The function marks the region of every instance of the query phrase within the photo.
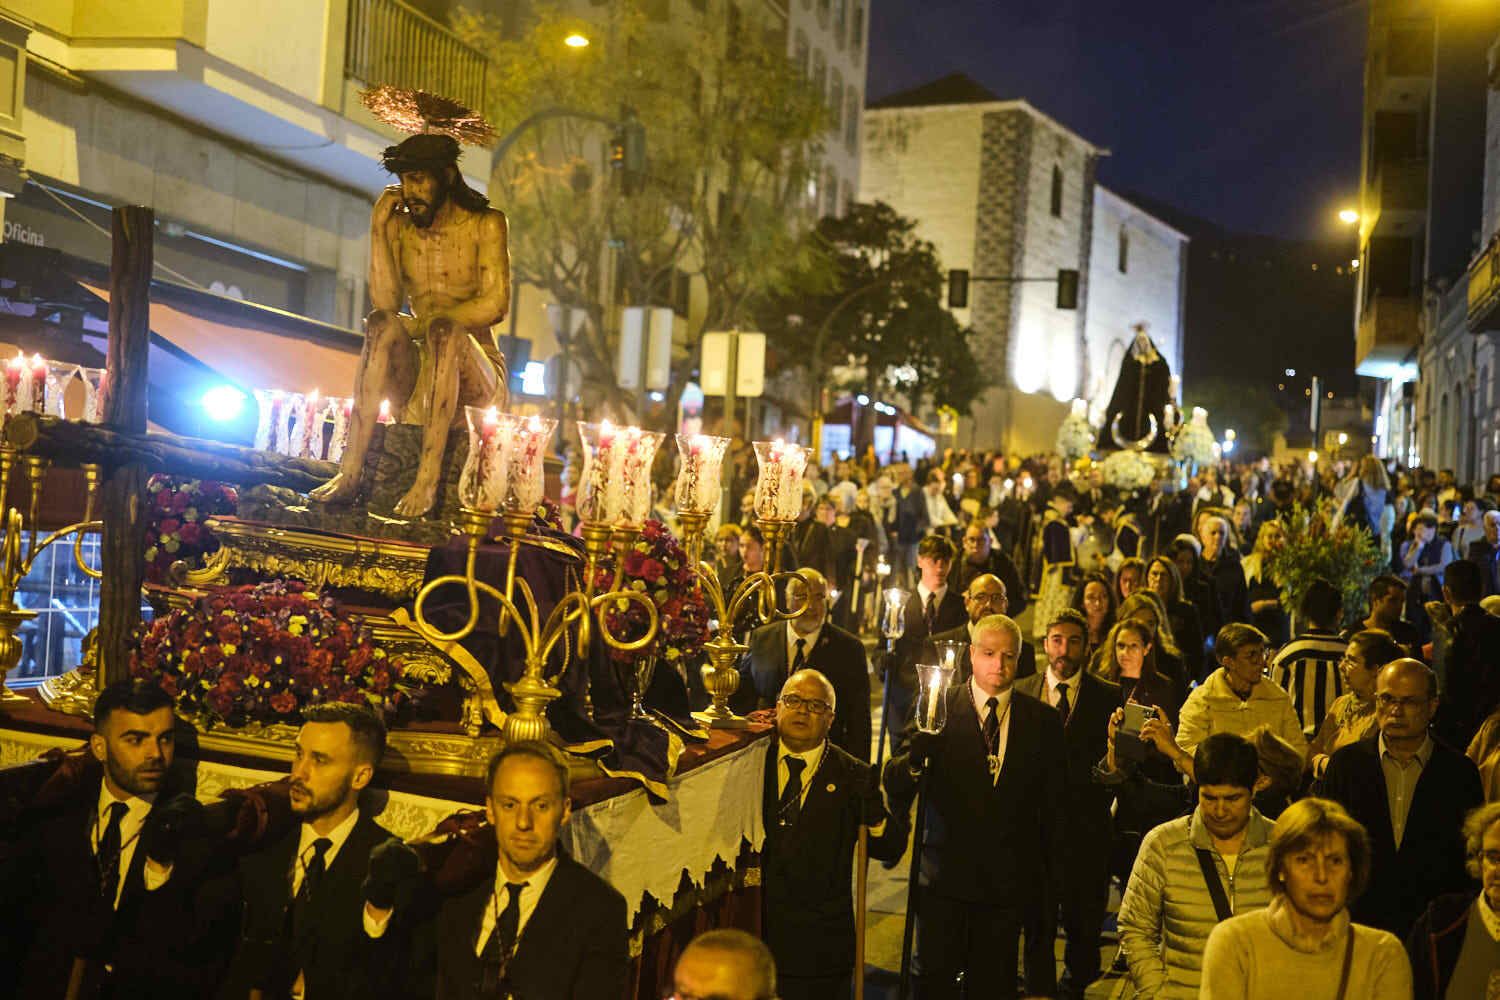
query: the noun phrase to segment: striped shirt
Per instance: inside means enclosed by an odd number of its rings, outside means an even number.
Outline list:
[[[1343,680],[1339,665],[1348,644],[1335,633],[1309,632],[1298,636],[1279,650],[1269,669],[1270,680],[1287,690],[1306,735],[1315,734],[1333,703],[1343,691]]]

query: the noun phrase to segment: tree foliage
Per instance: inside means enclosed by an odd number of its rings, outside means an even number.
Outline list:
[[[781,363],[806,369],[814,394],[813,409],[823,386],[861,391],[878,396],[901,395],[914,412],[929,403],[950,405],[964,414],[987,384],[971,348],[971,331],[961,327],[942,303],[946,278],[932,243],[916,238],[914,221],[901,216],[889,204],[855,204],[844,217],[820,220],[815,236],[831,267],[791,291],[767,300],[761,319]]]
[[[1184,402],[1190,414],[1192,406],[1201,406],[1208,412],[1211,425],[1220,438],[1225,429],[1234,429],[1237,436],[1235,458],[1271,453],[1276,435],[1285,432],[1288,422],[1286,414],[1269,394],[1247,391],[1242,380],[1221,377],[1194,378],[1185,385]]]
[[[570,350],[595,392],[614,396],[614,332],[617,306],[672,304],[684,277],[701,277],[708,296],[690,340],[706,329],[748,326],[755,304],[819,269],[819,252],[797,220],[819,161],[819,141],[829,121],[823,100],[785,56],[783,37],[746,17],[650,19],[643,3],[627,0],[600,12],[605,22],[587,25],[556,8],[539,6],[518,36],[506,38],[483,16],[464,11],[453,17],[456,30],[493,59],[487,113],[502,136],[540,112],[566,110],[525,130],[491,175],[491,198],[511,219],[513,276],[585,311],[588,321]],[[622,172],[606,162],[612,125],[633,114],[647,135],[647,166],[639,183],[627,192]],[[592,42],[584,49],[567,48],[560,40],[573,30],[584,30]]]

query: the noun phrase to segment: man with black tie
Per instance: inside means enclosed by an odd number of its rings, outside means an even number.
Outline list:
[[[377,922],[361,891],[371,865],[371,853],[393,836],[360,807],[360,792],[370,783],[385,748],[385,725],[369,707],[331,702],[304,709],[290,775],[289,804],[300,822],[285,835],[240,861],[240,874],[244,911],[241,939],[223,996],[235,998],[312,1000],[395,996],[393,964],[404,950],[396,940],[400,929]],[[383,932],[383,942],[371,937]]]
[[[963,595],[963,601],[969,620],[966,624],[930,636],[930,642],[956,641],[972,645],[974,628],[977,622],[992,614],[1005,614],[1009,590],[998,576],[985,574],[971,579]],[[1016,668],[1016,678],[1030,677],[1036,673],[1035,652],[1031,643],[1023,639]],[[965,648],[953,678],[954,683],[967,680],[971,671],[968,648]]]
[[[494,871],[470,889],[443,900],[435,919],[428,920],[417,940],[416,976],[410,994],[444,1000],[497,997],[503,1000],[613,1000],[625,994],[628,932],[624,897],[589,870],[559,851],[558,834],[571,813],[568,766],[550,745],[540,742],[520,742],[505,746],[492,757],[488,765],[486,813],[494,832],[497,853]],[[390,908],[378,910],[381,919],[390,917]]]
[[[919,896],[917,907],[923,1000],[966,996],[1005,999],[1016,997],[1018,944],[1022,927],[1036,922],[1058,879],[1064,857],[1065,787],[1049,777],[1049,767],[1065,758],[1063,727],[1056,711],[1032,698],[1015,695],[1012,686],[1021,639],[1019,627],[1008,617],[994,614],[976,623],[971,651],[972,675],[967,683],[949,685],[946,724],[939,734],[923,733],[911,726],[909,751],[891,759],[884,776],[893,815],[906,815],[917,790],[918,776],[925,770],[929,796],[923,868],[933,874]]]
[[[0,853],[0,924],[7,938],[3,953],[17,962],[0,979],[0,995],[27,998],[173,996],[197,996],[211,991],[232,936],[233,908],[207,911],[197,891],[205,854],[182,850],[183,835],[199,814],[197,802],[184,792],[173,795],[174,716],[172,699],[158,685],[141,680],[113,683],[98,695],[94,710],[94,732],[88,740],[92,763],[59,800],[22,817],[19,838]]]
[[[1065,939],[1064,969],[1057,996],[1066,1000],[1078,1000],[1100,973],[1099,938],[1108,903],[1112,793],[1092,778],[1093,767],[1107,752],[1108,720],[1121,701],[1121,688],[1083,669],[1087,643],[1087,621],[1077,610],[1063,609],[1049,622],[1044,640],[1047,670],[1016,681],[1015,691],[1054,707],[1063,723],[1066,760],[1044,762],[1048,770],[1047,781],[1063,786],[1067,817],[1060,903]],[[1047,905],[1036,935],[1028,935],[1026,962],[1029,993],[1046,993],[1054,972],[1055,905]]]
[[[870,683],[865,648],[857,637],[828,621],[828,583],[820,572],[804,567],[789,584],[787,598],[790,607],[806,606],[798,617],[759,628],[750,636],[749,649],[740,662],[741,682],[734,699],[739,711],[774,707],[788,677],[805,668],[815,669],[831,681],[843,709],[834,721],[828,738],[856,759],[869,762],[871,746]]]
[[[1353,920],[1405,937],[1432,899],[1442,894],[1467,890],[1471,883],[1465,868],[1465,848],[1460,832],[1465,815],[1484,801],[1478,769],[1463,753],[1439,743],[1429,735],[1429,725],[1438,705],[1436,678],[1431,669],[1416,659],[1398,659],[1383,667],[1376,679],[1376,734],[1333,753],[1316,793],[1338,801],[1369,832],[1373,854],[1369,885],[1349,909]]]
[[[963,626],[968,620],[963,599],[947,583],[955,552],[954,544],[943,535],[929,534],[918,544],[916,558],[919,575],[916,591],[909,595],[904,611],[905,627],[903,636],[897,640],[894,649],[894,667],[897,671],[889,686],[890,704],[882,707],[890,715],[888,725],[893,756],[904,749],[904,727],[910,714],[917,683],[915,666],[930,649],[927,641],[935,634]]]
[[[850,995],[854,970],[855,921],[850,876],[860,825],[871,826],[870,853],[878,859],[898,860],[905,847],[905,830],[888,823],[876,776],[868,766],[829,741],[830,726],[842,707],[834,686],[816,669],[803,669],[787,679],[777,703],[776,734],[768,743],[763,784],[763,804],[766,838],[762,853],[762,881],[765,912],[764,933],[778,968],[781,1000],[846,1000]]]

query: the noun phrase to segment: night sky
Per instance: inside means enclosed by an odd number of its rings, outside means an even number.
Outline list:
[[[1334,212],[1357,199],[1366,4],[1361,0],[872,0],[868,94],[872,101],[956,71],[967,73],[1002,98],[1022,98],[1112,154],[1101,164],[1101,181],[1122,192],[1137,191],[1237,231],[1315,239],[1340,236]]]

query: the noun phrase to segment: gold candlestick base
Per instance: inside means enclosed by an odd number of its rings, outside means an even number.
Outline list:
[[[36,617],[37,613],[12,606],[0,607],[0,705],[22,703],[29,701],[26,697],[9,690],[4,683],[5,676],[19,663],[23,650],[22,642],[16,633],[22,624]]]
[[[740,678],[736,665],[739,658],[748,651],[748,647],[735,641],[727,628],[721,627],[720,635],[706,643],[704,647],[710,661],[701,668],[701,675],[712,702],[707,709],[692,714],[695,720],[711,728],[722,729],[745,729],[749,721],[730,710],[727,701],[738,689]]]

